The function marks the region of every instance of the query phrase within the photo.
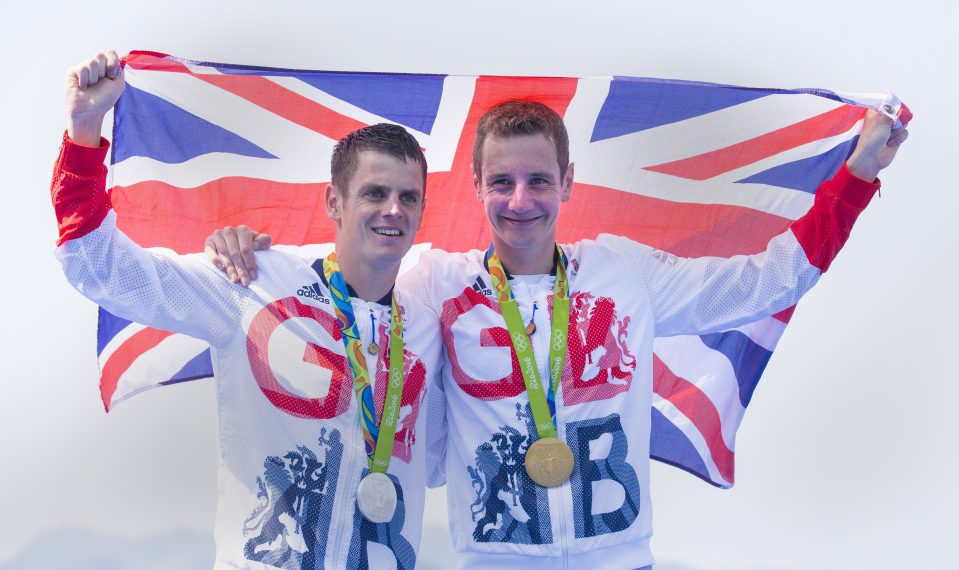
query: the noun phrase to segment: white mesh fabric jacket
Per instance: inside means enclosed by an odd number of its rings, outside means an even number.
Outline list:
[[[413,568],[420,541],[427,470],[437,462],[426,454],[427,395],[440,395],[436,382],[440,346],[435,315],[402,290],[396,292],[405,331],[405,382],[389,473],[400,500],[391,522],[373,525],[356,508],[356,489],[368,466],[352,378],[327,285],[308,260],[275,250],[259,256],[259,278],[248,289],[233,284],[200,255],[178,256],[169,251],[142,249],[116,228],[114,212],[109,211],[95,229],[85,232],[60,232],[65,240],[56,252],[68,280],[82,293],[114,314],[160,329],[186,333],[211,345],[219,416],[219,496],[216,528],[217,568]],[[388,373],[390,306],[352,299],[363,348],[375,339],[380,349],[376,357],[367,353],[378,417],[382,412]],[[95,215],[92,197],[103,190],[102,181],[91,183],[91,177],[56,171],[53,198],[61,217]]]
[[[813,208],[760,254],[728,258],[681,259],[614,235],[562,246],[569,261],[571,307],[567,358],[556,401],[558,436],[571,446],[576,464],[569,482],[550,490],[532,484],[523,467],[526,450],[535,437],[521,373],[480,250],[458,255],[434,250],[423,255],[418,266],[400,278],[398,288],[424,303],[439,320],[446,360],[441,383],[431,392],[428,434],[431,456],[446,457],[445,466],[428,464],[431,485],[447,481],[451,530],[459,568],[563,568],[632,569],[653,563],[649,542],[652,531],[649,486],[649,448],[654,336],[704,333],[732,327],[790,307],[821,275],[844,242],[853,223],[879,186],[854,180],[843,168],[831,182],[819,187]],[[532,340],[540,376],[546,380],[553,277],[527,276],[510,279],[524,321],[533,318],[537,329]],[[418,328],[411,332],[434,340],[436,334]],[[435,399],[445,399],[446,417],[441,413]],[[415,341],[425,355],[429,345]]]
[[[558,438],[570,446],[576,463],[570,480],[552,490],[535,485],[524,472],[525,453],[536,434],[519,365],[480,250],[457,255],[436,250],[425,253],[416,268],[399,278],[404,288],[433,309],[439,318],[447,360],[442,379],[448,426],[445,478],[447,485],[451,530],[459,568],[494,569],[534,566],[538,569],[632,569],[652,564],[649,464],[654,336],[714,333],[790,308],[818,279],[843,244],[854,221],[878,186],[855,180],[843,168],[833,181],[824,183],[810,212],[770,242],[766,251],[745,257],[683,259],[611,234],[562,246],[569,261],[570,318],[567,356],[556,400]],[[536,330],[531,339],[540,376],[546,384],[554,275],[509,277],[524,322],[534,321]]]

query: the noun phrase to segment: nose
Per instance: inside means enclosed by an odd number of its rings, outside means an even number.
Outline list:
[[[524,211],[530,209],[532,206],[532,202],[529,189],[526,183],[520,182],[515,187],[510,197],[509,204],[510,209],[514,211]]]
[[[385,203],[385,208],[384,215],[391,217],[398,217],[401,213],[401,205],[398,193],[390,193],[390,194]]]

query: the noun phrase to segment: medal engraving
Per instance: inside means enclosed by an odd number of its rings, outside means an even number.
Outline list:
[[[392,520],[397,506],[397,494],[393,483],[388,476],[382,473],[371,473],[362,479],[357,490],[357,504],[360,511],[366,519],[374,523],[384,523]]]
[[[370,342],[367,347],[367,350],[369,354],[374,355],[378,354],[380,350],[380,348],[378,344],[374,342]]]
[[[525,460],[525,467],[528,474],[533,481],[542,487],[555,487],[561,485],[570,478],[574,464],[573,454],[567,444],[553,437],[546,437],[538,440],[529,447]]]

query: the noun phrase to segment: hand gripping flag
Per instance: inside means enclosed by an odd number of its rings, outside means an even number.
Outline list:
[[[608,233],[623,235],[661,250],[663,256],[727,256],[757,252],[811,206],[817,185],[832,176],[854,147],[867,106],[875,107],[904,124],[911,116],[893,95],[858,96],[818,90],[759,89],[691,82],[625,77],[558,78],[351,73],[258,68],[189,61],[153,52],[134,52],[125,57],[126,88],[115,110],[109,186],[119,228],[141,245],[167,247],[181,253],[198,251],[213,229],[241,223],[273,235],[275,243],[299,245],[334,241],[334,227],[321,204],[334,142],[357,128],[380,122],[401,124],[418,139],[428,158],[429,207],[417,242],[452,251],[486,247],[491,240],[481,207],[462,207],[475,201],[471,169],[472,144],[478,119],[490,106],[507,99],[533,99],[549,105],[565,118],[576,172],[575,190],[558,223],[560,243]],[[791,310],[723,333],[656,339],[651,455],[722,487],[733,486],[735,434],[756,385],[791,314]],[[122,320],[100,309],[97,346],[105,408],[151,387],[213,376],[208,347],[201,341]]]

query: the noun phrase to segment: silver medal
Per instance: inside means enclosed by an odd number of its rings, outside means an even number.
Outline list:
[[[393,518],[397,503],[397,494],[393,483],[385,473],[371,473],[362,479],[357,490],[357,506],[366,519],[374,523],[382,523],[389,522]]]

